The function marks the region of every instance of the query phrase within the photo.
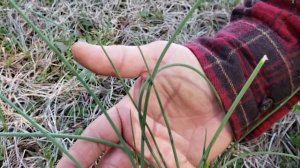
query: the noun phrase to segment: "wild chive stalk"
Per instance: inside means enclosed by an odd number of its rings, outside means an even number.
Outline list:
[[[100,44],[101,47],[104,52],[104,53],[106,57],[109,61],[116,74],[118,79],[122,82],[121,83],[123,86],[126,93],[132,102],[134,106],[139,113],[140,115],[141,111],[141,108],[138,107],[134,101],[134,100],[130,93],[129,94],[129,89],[126,85],[124,80],[121,76],[119,71],[114,64],[106,50],[103,46],[103,45]],[[157,164],[160,168],[160,163],[156,161],[158,161],[156,157],[152,151],[151,146],[147,138],[144,137],[146,137],[144,129],[146,128],[144,126],[148,123],[142,122],[141,121],[142,135],[142,142],[146,141],[147,147],[148,147],[150,152],[154,158],[154,159],[157,163]],[[142,149],[141,159],[143,160],[140,160],[141,162],[142,167],[144,167],[144,148],[140,148]],[[151,130],[147,126],[149,132],[151,132]],[[154,140],[155,142],[155,139]],[[134,143],[135,145],[135,142]]]
[[[49,40],[40,30],[40,29],[33,24],[26,15],[22,12],[14,1],[10,0],[10,2],[13,6],[20,14],[26,21],[37,33],[47,44],[49,48],[53,50],[56,53],[60,59],[67,67],[77,78],[87,90],[91,96],[95,99],[95,101],[99,106],[102,111],[112,126],[114,130],[118,136],[120,140],[120,141],[124,147],[125,152],[129,155],[131,162],[134,167],[136,167],[133,160],[130,150],[128,146],[117,129],[116,128],[113,122],[107,114],[107,113],[103,106],[98,98],[90,88],[89,86],[74,69],[67,61],[64,57],[59,51]],[[102,45],[100,45],[102,48],[105,54],[109,60],[113,68],[121,82],[123,86],[125,91],[131,100],[135,107],[137,107],[133,100],[132,96],[129,94],[129,90],[126,85],[123,78],[121,78],[120,73],[114,65],[112,61],[108,55],[106,51]],[[150,145],[149,141],[147,145]]]
[[[8,129],[6,119],[5,117],[2,109],[0,105],[0,121],[2,122],[3,126],[3,130],[8,131]]]
[[[82,136],[70,134],[54,133],[48,133],[54,138],[64,138],[75,139],[79,139],[92,142],[104,144],[116,148],[123,150],[123,146],[105,140],[94,138]],[[26,132],[0,132],[0,137],[45,137],[45,135],[43,133],[37,132],[30,133]],[[146,164],[151,168],[154,166],[147,160],[145,160]],[[135,155],[134,151],[133,153],[132,151],[132,155]],[[138,155],[137,157],[139,157]]]
[[[186,64],[177,63],[173,64],[166,65],[162,67],[157,71],[160,72],[168,68],[175,67],[184,67],[190,69],[195,72],[207,82],[214,95],[217,99],[218,102],[222,109],[224,109],[222,103],[221,99],[219,95],[213,85],[210,81],[202,72],[195,68],[191,66]]]
[[[147,128],[148,128],[151,138],[152,138],[158,153],[165,167],[167,167],[166,163],[162,154],[159,148],[157,143],[156,142],[155,138],[151,131],[151,130],[146,122],[145,123]],[[157,98],[157,99],[159,103],[159,104],[162,114],[166,113],[165,112],[161,101],[155,84],[154,83],[153,81],[153,87]],[[143,59],[145,65],[147,70],[148,74],[151,75],[151,72],[147,62],[143,53],[140,47],[138,46],[137,46]],[[139,113],[140,119],[140,123],[142,128],[142,123],[145,121],[142,121],[142,114]],[[139,100],[139,110],[143,110],[141,109],[140,109],[142,104],[142,100]],[[145,131],[143,135],[142,133],[142,136],[145,136]],[[153,79],[151,80],[152,82],[153,80]]]
[[[224,128],[226,124],[227,124],[230,117],[241,100],[246,92],[257,75],[264,64],[268,59],[266,55],[264,55],[257,65],[247,81],[246,82],[245,84],[229,109],[223,120],[221,124],[214,135],[203,156],[198,166],[198,167],[202,168],[205,167],[206,162],[208,158],[210,152],[214,144],[219,136],[221,132]]]
[[[282,107],[294,96],[300,91],[300,87],[299,87],[293,92],[291,92],[293,93],[289,96],[279,105],[269,113],[265,116],[264,117],[264,118],[260,120],[248,131],[240,138],[241,139],[236,142],[236,143],[240,142],[253,131],[260,125],[269,118]]]
[[[172,64],[166,65],[162,67],[158,70],[158,73],[166,69],[173,67],[184,67],[190,69],[195,72],[201,77],[207,81],[209,85],[209,86],[213,92],[213,93],[217,99],[218,102],[222,108],[223,109],[221,100],[216,90],[213,86],[212,84],[206,76],[201,72],[197,69],[189,65],[177,63],[178,64]],[[162,105],[161,101],[160,100],[159,95],[155,86],[153,82],[152,82],[153,86],[156,96],[157,96],[161,111],[165,118],[166,120],[167,118],[167,117]],[[153,81],[153,79],[150,79],[150,76],[142,87],[140,95],[143,95],[146,88],[149,89],[149,85],[147,88],[147,86],[150,82],[151,81]],[[139,108],[141,108],[142,98],[142,96],[140,96],[139,104]],[[144,117],[143,122],[145,122],[145,118]],[[145,63],[145,59],[143,57],[144,61]],[[147,100],[144,101],[148,102]],[[169,126],[166,127],[169,128]]]
[[[149,77],[150,80],[147,80],[147,82],[150,88],[148,89],[147,90],[146,97],[146,101],[144,107],[144,120],[141,121],[146,121],[147,110],[148,106],[147,108],[148,103],[147,102],[147,98],[149,101],[151,86],[152,88],[153,80],[154,80],[160,66],[160,64],[162,61],[166,53],[181,31],[185,26],[187,22],[191,17],[195,10],[202,4],[202,0],[198,0],[188,13],[187,15],[179,25],[175,32],[167,43],[160,56],[158,59],[156,64],[152,73]],[[179,168],[179,164],[178,157],[176,152],[176,148],[174,142],[169,124],[169,123],[166,116],[163,113],[163,118],[164,118],[170,140],[170,142],[172,147],[174,158],[176,163],[176,167]],[[142,141],[141,146],[143,151],[143,147],[144,143],[142,138]],[[142,100],[141,97],[143,97],[143,94],[140,95],[140,100]],[[142,131],[146,130],[144,129],[146,128],[142,128]],[[142,155],[143,157],[143,153],[142,151]]]
[[[253,152],[249,153],[241,154],[238,156],[227,162],[226,163],[226,164],[221,167],[224,168],[232,164],[238,160],[239,159],[245,158],[250,156],[259,155],[265,154],[278,155],[286,157],[288,157],[300,160],[300,156],[296,156],[291,154],[282,153],[278,152],[274,152],[268,151],[269,152],[263,151],[259,152]]]
[[[159,69],[160,64],[162,60],[168,49],[174,41],[176,37],[180,32],[185,25],[187,21],[191,16],[194,10],[199,6],[201,1],[197,1],[196,5],[191,9],[187,16],[179,26],[174,35],[173,35],[161,54],[155,67],[152,74],[150,73],[149,68],[147,68],[149,75],[149,77],[145,83],[140,98],[142,100],[145,89],[147,88],[146,101],[144,107],[144,113],[140,117],[140,121],[142,132],[142,141],[141,145],[144,145],[144,140],[150,149],[151,147],[145,135],[145,128],[148,129],[155,143],[155,139],[151,133],[150,129],[146,122],[148,102],[149,100],[151,87],[153,87],[159,103],[161,111],[164,117],[165,122],[167,127],[174,156],[176,162],[176,166],[179,167],[179,164],[176,152],[175,144],[174,144],[171,131],[168,122],[167,117],[160,100],[159,95],[153,81],[157,73],[166,68],[174,66],[181,66],[193,69],[193,70],[198,71],[187,65],[181,64],[183,65],[178,64],[176,65],[172,64]],[[133,154],[130,150],[127,145],[118,132],[118,130],[114,127],[114,123],[110,119],[100,101],[80,76],[76,75],[76,72],[64,58],[57,48],[53,45],[51,43],[31,21],[25,19],[28,18],[18,7],[12,0],[9,0],[12,4],[18,11],[22,16],[33,28],[48,45],[59,57],[75,75],[78,79],[84,86],[95,100],[114,129],[116,133],[119,137],[122,145],[113,144],[108,142],[87,137],[67,135],[48,133],[49,136],[53,138],[63,138],[65,137],[77,139],[81,139],[89,141],[101,143],[114,147],[122,149],[129,155],[132,164],[135,167],[132,156]],[[243,95],[241,93],[246,85],[245,85],[235,101],[225,116],[224,120],[221,125],[218,129],[212,141],[209,145],[205,151],[205,143],[204,146],[203,153],[203,157],[200,163],[200,167],[205,166],[208,155],[219,134],[224,127],[228,120],[235,107],[239,101],[235,104],[234,104],[240,95],[240,100]],[[114,66],[112,61],[111,61],[104,48],[101,46],[106,55],[110,61],[117,75],[125,89],[125,91],[130,97],[132,102],[140,113],[141,111],[142,104],[139,104],[139,106],[136,105],[128,91],[129,90],[124,81],[120,76],[119,72]],[[142,146],[142,152],[141,156],[138,156],[141,161],[141,166],[144,167],[144,163],[149,164],[144,157],[144,146]],[[219,102],[221,104],[220,98],[208,79],[204,76],[205,80],[207,80],[215,95],[216,95]],[[0,133],[0,136],[12,136],[15,134],[10,134]],[[158,152],[166,167],[162,155],[158,149]],[[34,133],[33,136],[44,135],[41,133]],[[246,84],[250,79],[254,72],[253,72]],[[251,83],[255,77],[253,78],[248,87],[249,87]],[[155,144],[157,149],[158,147],[156,143]],[[144,61],[146,66],[148,64]],[[247,88],[244,90],[246,93]],[[299,91],[299,87],[296,91]],[[26,133],[18,135],[23,135]],[[138,102],[142,103],[142,101]]]
[[[40,125],[36,122],[28,115],[19,108],[12,102],[9,99],[2,95],[1,91],[0,94],[0,99],[4,102],[10,106],[23,117],[28,121],[37,129],[55,145],[67,156],[72,160],[77,167],[82,168],[83,168],[81,164],[63,147],[58,141],[49,134],[48,130],[47,130]]]
[[[134,167],[136,167],[135,163],[134,165],[134,160],[131,154],[131,151],[129,147],[126,143],[121,134],[110,117],[102,104],[99,99],[96,95],[95,92],[93,92],[89,86],[76,71],[66,59],[60,52],[41,31],[28,17],[28,16],[24,14],[24,13],[15,2],[16,1],[10,0],[9,1],[12,5],[19,13],[23,18],[35,31],[40,37],[44,41],[45,41],[48,46],[59,58],[66,66],[77,78],[82,84],[93,98],[104,114],[110,124],[117,135],[122,145],[124,150],[127,154],[128,155],[133,166]]]
[[[216,97],[219,104],[222,109],[224,109],[221,101],[220,97],[217,92],[213,85],[207,77],[201,72],[197,69],[189,65],[177,63],[173,64],[166,65],[162,67],[158,70],[158,73],[166,69],[174,67],[182,67],[190,69],[195,72],[202,78],[207,82],[215,97]],[[205,128],[205,134],[204,145],[203,145],[204,147],[202,153],[204,156],[206,149],[206,141],[207,133]]]
[[[51,137],[56,138],[64,138],[75,139],[79,139],[87,141],[99,143],[123,150],[123,146],[122,146],[119,144],[112,143],[112,142],[101,139],[89,137],[78,135],[69,134],[57,133],[48,133]],[[45,136],[43,133],[39,132],[35,132],[31,133],[27,132],[0,132],[0,137],[41,137]]]
[[[234,142],[227,151],[225,151],[224,155],[228,155],[238,144],[239,143],[242,141],[253,131],[265,121],[282,107],[294,96],[300,91],[300,87],[298,87],[295,91],[290,94],[282,103],[275,108],[268,114],[262,119],[260,120],[255,124],[254,125],[251,129],[244,134],[239,140]],[[227,166],[227,163],[226,164]]]
[[[102,111],[112,126],[114,130],[118,136],[120,140],[120,141],[124,147],[125,152],[129,155],[131,162],[134,167],[136,167],[133,160],[130,150],[128,146],[119,132],[116,128],[113,122],[107,114],[107,113],[103,106],[98,98],[90,88],[89,86],[74,69],[67,61],[64,57],[59,51],[49,40],[40,30],[39,28],[34,25],[24,13],[19,8],[16,3],[12,0],[10,0],[10,2],[13,6],[20,14],[26,21],[37,33],[47,44],[49,48],[53,50],[58,56],[60,59],[67,67],[77,78],[87,90],[91,96],[95,99],[95,101],[99,106]],[[119,79],[121,79],[121,83],[122,83],[126,93],[127,93],[135,107],[137,107],[133,100],[132,96],[130,95],[128,90],[129,90],[126,85],[123,78],[121,78],[120,74],[116,67],[114,65],[103,46],[101,45],[102,48],[105,54],[109,60]]]

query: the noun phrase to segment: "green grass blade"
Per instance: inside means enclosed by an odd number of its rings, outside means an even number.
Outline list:
[[[3,130],[8,131],[7,123],[3,110],[1,106],[0,107],[0,121],[2,122],[3,126]]]
[[[197,69],[189,65],[177,63],[175,64],[166,65],[160,68],[158,72],[158,73],[166,69],[173,67],[183,67],[193,70],[195,72],[207,82],[214,95],[217,99],[218,102],[220,106],[223,110],[224,111],[225,111],[222,104],[220,97],[217,92],[216,90],[208,78],[201,72]],[[205,139],[203,151],[203,155],[204,155],[206,148],[205,149],[206,145],[206,131],[205,134]]]
[[[147,114],[148,109],[147,111],[147,109],[149,101],[151,88],[148,84],[147,91],[147,95],[148,95],[145,100],[144,108],[144,112],[143,112],[141,120],[140,119],[141,125],[142,134],[141,149],[141,153],[143,159],[144,156],[144,141],[146,140],[145,131],[146,120]],[[142,159],[141,162],[141,167],[144,168],[143,161]]]
[[[46,17],[42,14],[31,9],[32,8],[28,8],[25,10],[27,10],[34,14],[35,15],[39,16],[39,17],[44,19],[44,20],[53,24],[56,26],[63,28],[64,28],[65,31],[67,29],[64,25],[56,23],[56,22],[51,19],[50,19]]]
[[[224,154],[224,155],[228,155],[238,144],[239,143],[242,141],[253,131],[261,124],[268,119],[276,112],[282,107],[293,97],[300,91],[300,87],[298,87],[295,91],[290,94],[282,103],[275,108],[268,114],[262,119],[259,121],[237,141],[234,142],[230,147]]]
[[[134,101],[134,100],[130,93],[129,94],[129,89],[126,85],[124,80],[121,76],[119,70],[118,70],[109,56],[107,52],[103,46],[104,45],[100,45],[105,54],[106,57],[109,61],[115,72],[118,78],[123,86],[126,93],[129,97],[137,111],[141,111],[140,110]],[[141,155],[140,159],[141,157],[140,163],[141,161],[141,166],[144,167],[144,160],[145,162],[144,153],[144,141],[148,141],[145,134],[145,127],[142,127],[142,136]],[[149,150],[152,150],[149,142],[146,142],[147,146],[148,146]],[[151,153],[152,155],[156,161],[157,161],[156,157],[152,151]],[[159,161],[158,163],[157,162],[158,166],[160,165]],[[146,123],[142,122],[143,123],[145,124]],[[151,131],[150,129],[149,131]]]
[[[226,168],[224,167],[228,166],[232,164],[238,160],[239,159],[245,158],[249,156],[260,155],[264,154],[277,155],[287,157],[289,157],[300,160],[300,156],[297,156],[290,154],[275,152],[270,152],[272,151],[266,152],[267,151],[263,151],[259,152],[254,152],[243,154],[242,154],[227,162],[226,163],[226,164],[221,167]]]
[[[121,82],[121,83],[123,86],[126,93],[132,102],[137,111],[140,111],[140,107],[139,109],[138,107],[134,101],[133,97],[132,96],[129,92],[129,89],[125,83],[124,79],[121,76],[119,70],[118,70],[109,56],[107,52],[103,46],[104,45],[100,45],[105,54],[106,57],[109,61],[117,76],[117,77]],[[141,152],[142,150],[141,162],[142,168],[144,165],[144,144],[142,143]],[[144,129],[142,129],[142,142],[146,141],[148,141],[148,140],[145,135]],[[149,149],[149,151],[151,147],[149,142],[147,142],[147,145]],[[155,158],[157,157],[153,155],[154,159]],[[160,165],[159,162],[158,165]],[[150,153],[153,154],[155,153]],[[144,126],[143,128],[145,128]],[[150,129],[149,131],[151,131]]]
[[[12,102],[4,96],[3,96],[1,92],[0,93],[0,99],[4,102],[9,105],[17,112],[28,121],[37,129],[43,133],[45,137],[46,137],[55,145],[67,156],[72,160],[77,167],[81,168],[83,167],[68,151],[54,138],[51,135],[50,136],[48,131],[36,122],[29,116],[19,108]]]
[[[196,72],[197,73],[208,82],[209,86],[213,92],[216,97],[218,102],[222,108],[222,105],[221,100],[217,92],[209,80],[205,75],[195,68],[189,65],[183,64],[177,63],[179,64],[174,64],[166,65],[162,67],[157,71],[160,72],[163,70],[173,67],[177,67],[179,66],[188,68]],[[161,101],[159,100],[159,101],[160,107],[164,116],[165,122],[167,121],[168,123],[166,115],[164,115],[165,113],[163,109],[163,107]],[[146,85],[142,87],[141,91],[141,95],[143,95],[143,93],[146,87]],[[156,89],[156,92],[155,92],[158,98],[159,99],[159,98],[157,90],[155,87],[154,82],[153,85],[155,91]],[[140,97],[140,99],[139,103],[143,102],[142,101],[142,97]],[[149,78],[146,80],[151,81],[153,81]],[[142,104],[139,104],[139,109],[141,105]],[[143,120],[145,120],[144,118]],[[149,85],[149,82],[148,83]],[[147,103],[147,100],[146,101]],[[168,127],[169,129],[169,126]]]
[[[230,154],[238,144],[239,143],[245,139],[245,137],[246,137],[262,123],[265,121],[276,112],[282,107],[293,97],[300,91],[300,87],[298,87],[295,91],[290,94],[282,103],[275,108],[267,115],[261,120],[256,123],[250,130],[249,128],[249,131],[244,134],[239,140],[234,142],[230,147],[230,148],[226,150],[223,154],[223,156],[226,155],[230,155]],[[219,165],[219,162],[217,162],[217,165]]]
[[[206,143],[207,139],[207,128],[205,128],[205,133],[204,142],[202,154],[203,156],[206,150],[206,145],[207,141]]]
[[[146,122],[146,126],[151,136],[151,138],[152,138],[158,153],[165,167],[167,167],[165,160],[160,150],[153,134],[147,123]],[[164,109],[157,90],[156,86],[153,82],[153,87],[155,91],[156,96],[158,100],[160,108],[162,113],[165,113]],[[138,46],[137,46],[140,52],[142,57],[147,70],[148,74],[151,75],[151,72],[147,62],[143,53],[140,47]],[[153,79],[150,80],[153,81]],[[139,102],[142,103],[142,101]],[[141,108],[141,103],[140,106]]]
[[[162,160],[164,167],[167,167],[166,163],[163,157],[158,145],[152,132],[153,131],[149,131],[150,135],[153,140],[155,146],[157,150],[161,160]],[[155,159],[156,162],[159,168],[163,166],[160,165],[160,162],[157,160],[159,159]],[[150,128],[148,124],[146,124],[147,129],[150,130]],[[147,144],[147,141],[146,142]]]
[[[48,133],[51,137],[56,138],[64,138],[75,139],[79,139],[87,141],[99,143],[107,145],[112,147],[122,149],[123,151],[123,146],[122,146],[118,144],[112,143],[112,142],[100,139],[88,137],[77,135],[70,134],[54,133]],[[43,133],[39,132],[27,133],[29,132],[0,132],[0,137],[45,137],[45,135]]]
[[[133,128],[132,116],[131,109],[130,111],[130,118],[131,130],[133,137],[134,146],[134,150],[138,148],[136,148],[135,136]],[[138,160],[137,156],[135,159]]]
[[[160,72],[168,68],[173,67],[179,67],[177,66],[188,68],[192,70],[198,74],[200,76],[208,83],[210,88],[217,99],[218,102],[220,106],[223,110],[224,111],[225,111],[220,97],[218,93],[211,82],[210,81],[204,74],[197,69],[191,66],[186,64],[176,63],[174,64],[172,64],[166,65],[160,68],[158,72]]]
[[[49,40],[40,30],[28,17],[28,16],[24,14],[18,6],[13,0],[9,0],[9,1],[12,5],[19,13],[23,18],[35,31],[41,38],[44,42],[45,41],[49,48],[54,51],[54,52],[59,58],[66,66],[77,78],[82,84],[86,89],[90,95],[94,98],[95,102],[97,103],[115,132],[120,140],[120,143],[124,146],[124,150],[128,155],[133,166],[133,167],[137,167],[136,166],[134,163],[133,157],[131,155],[131,151],[127,144],[126,143],[118,129],[117,129],[115,125],[97,96],[96,97],[95,92],[92,91],[89,86],[76,71],[70,64],[66,59],[60,52]]]
[[[241,100],[248,89],[255,78],[266,61],[267,60],[267,56],[265,55],[259,62],[252,73],[239,93],[231,106],[228,111],[224,118],[224,119],[214,135],[212,139],[210,144],[209,144],[205,153],[202,157],[202,158],[198,166],[198,167],[202,168],[205,167],[206,162],[209,154],[213,146],[220,134],[223,129],[227,123],[234,110],[237,106],[238,104]]]
[[[148,130],[154,142],[161,159],[165,167],[167,167],[166,164],[166,163],[160,151],[157,143],[156,142],[154,135],[153,135],[151,130],[146,122],[147,113],[147,109],[144,109],[144,113],[143,114],[139,113],[141,129],[142,133],[141,138],[142,139],[141,144],[141,157],[144,158],[144,141],[148,139],[146,139],[145,131],[145,127],[149,129]],[[147,63],[145,57],[140,48],[139,46],[138,48],[140,52],[144,62],[149,75],[151,78],[151,72]],[[150,94],[149,95],[145,100],[145,106],[147,107],[148,105]],[[142,100],[140,99],[138,108],[139,108],[140,111],[142,111],[142,107],[141,109],[142,104]],[[149,87],[147,87],[147,92],[150,92],[151,88],[149,85],[144,85]],[[143,95],[145,86],[144,88],[143,86],[141,94]],[[141,163],[142,167],[144,167],[143,160],[142,158]],[[157,93],[157,95],[158,100],[161,104],[161,102],[159,97]],[[152,82],[154,80],[147,80],[147,82],[146,83],[150,81]],[[161,106],[161,110],[163,111],[163,109]],[[153,82],[152,84],[154,86],[155,86]],[[151,146],[150,145],[150,148],[148,147],[150,150]],[[160,164],[159,162],[156,163]],[[142,98],[141,96],[140,98]]]
[[[282,107],[293,97],[300,91],[300,87],[299,87],[293,92],[292,93],[292,94],[287,97],[284,101],[268,114],[262,119],[257,122],[254,126],[241,137],[240,140],[237,141],[237,143],[240,142],[253,131],[260,125],[265,121],[268,119],[276,112]]]
[[[145,141],[147,146],[148,147],[150,152],[153,157],[153,159],[154,159],[156,163],[159,168],[163,168],[162,167],[159,161],[154,153],[152,147],[151,149],[151,145],[148,140]],[[146,160],[144,157],[144,155],[142,155],[143,154],[141,151],[141,163],[141,167],[144,167],[144,163]],[[153,136],[152,132],[151,134],[150,132],[151,136]]]
[[[176,38],[185,26],[187,22],[192,16],[193,14],[196,10],[203,2],[203,0],[197,0],[193,7],[191,9],[185,17],[181,22],[175,32],[171,37],[166,46],[159,57],[155,67],[154,68],[152,75],[152,79],[154,79],[154,78],[157,73],[161,62],[162,62],[163,58],[165,55],[167,51],[171,45],[175,40]]]
[[[298,112],[299,114],[300,109],[300,105],[298,104],[296,104],[293,108],[293,112]]]
[[[105,140],[88,137],[76,135],[71,134],[53,133],[48,133],[54,138],[64,138],[75,139],[79,139],[92,142],[99,143],[100,143],[111,146],[111,147],[118,148],[123,150],[123,146]],[[0,137],[44,137],[46,136],[42,133],[38,132],[29,133],[25,132],[0,132]],[[155,167],[147,160],[145,160],[146,164],[150,167]],[[136,156],[139,157],[141,156]],[[134,153],[133,154],[134,156]]]

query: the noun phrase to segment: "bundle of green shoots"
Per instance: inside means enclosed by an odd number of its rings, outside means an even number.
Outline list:
[[[91,88],[82,77],[70,64],[59,50],[24,13],[13,0],[10,0],[11,5],[15,8],[24,19],[47,44],[50,49],[58,56],[61,61],[77,78],[93,98],[120,139],[120,144],[116,144],[105,140],[71,134],[67,134],[51,133],[40,125],[28,115],[19,107],[1,93],[0,94],[1,100],[11,106],[15,111],[21,115],[36,128],[39,132],[28,133],[16,132],[1,132],[0,136],[9,137],[45,137],[50,141],[68,157],[72,160],[77,167],[83,167],[56,138],[64,138],[79,139],[104,144],[114,148],[118,148],[124,151],[129,157],[133,168],[134,167],[145,167],[145,165],[152,167],[164,167],[167,165],[162,165],[158,158],[155,155],[151,146],[145,134],[146,130],[152,135],[152,133],[146,121],[147,111],[141,109],[147,109],[149,98],[149,92],[151,88],[153,88],[158,99],[161,111],[165,124],[167,127],[171,145],[173,150],[174,159],[176,162],[176,167],[180,167],[176,150],[169,124],[167,115],[164,110],[153,80],[160,71],[177,66],[185,67],[194,71],[208,82],[216,97],[220,100],[219,96],[210,82],[200,71],[188,65],[182,64],[173,64],[161,67],[160,64],[168,49],[174,41],[186,24],[188,20],[196,9],[201,5],[202,1],[198,0],[184,19],[180,24],[161,54],[153,71],[150,71],[141,50],[140,51],[143,57],[145,65],[148,69],[149,77],[146,81],[142,89],[139,99],[139,103],[135,104],[129,92],[129,88],[125,83],[124,79],[120,77],[120,73],[102,46],[102,48],[114,69],[115,72],[123,85],[128,96],[129,96],[139,113],[140,125],[142,132],[141,153],[132,150],[126,143],[121,134],[108,114],[100,100]],[[198,167],[208,167],[209,163],[207,160],[212,147],[216,141],[225,125],[227,124],[230,117],[236,107],[243,97],[245,93],[264,64],[267,60],[267,56],[264,56],[260,61],[238,95],[230,108],[227,112],[225,117],[208,146],[202,152],[202,157],[199,161]],[[241,158],[254,155],[267,154],[280,155],[296,159],[300,159],[300,157],[290,154],[267,151],[268,152],[255,152],[243,154],[234,158],[223,165],[225,167],[231,164],[235,161]],[[247,136],[252,131],[281,107],[295,94],[300,90],[300,87],[296,91],[262,120],[257,123],[254,127],[245,134],[241,140]],[[146,144],[155,162],[154,164],[145,159],[145,144]],[[160,160],[165,160],[156,146],[156,149],[160,155]],[[141,103],[144,98],[145,100],[144,108]],[[152,136],[152,139],[154,143],[156,142],[154,137]],[[238,142],[231,146],[232,149]]]

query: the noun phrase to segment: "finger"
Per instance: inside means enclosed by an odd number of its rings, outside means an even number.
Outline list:
[[[107,56],[109,57],[122,77],[129,78],[138,77],[142,73],[147,71],[140,51],[137,46],[127,46],[119,45],[107,46],[103,46],[104,51],[101,46],[96,45],[92,45],[84,42],[76,42],[72,48],[72,52],[75,58],[80,64],[89,69],[97,74],[109,76],[117,76]],[[155,65],[155,59],[151,59],[152,55],[154,57],[151,50],[155,50],[155,45],[150,44],[146,45],[140,47],[144,55],[147,60],[147,62],[150,66]],[[150,50],[151,46],[153,48]],[[104,49],[106,52],[105,54]]]
[[[132,166],[129,158],[127,154],[123,151],[119,149],[113,148],[115,149],[111,149],[108,153],[104,155],[99,164],[97,167],[100,168],[131,168]]]
[[[69,152],[73,156],[85,167],[87,167],[94,163],[99,156],[104,153],[108,151],[110,148],[109,146],[98,143],[91,142],[82,140],[79,140],[75,142],[75,143],[71,148]],[[105,116],[101,115],[86,128],[82,135],[85,136],[101,139],[109,141],[114,143],[118,143],[119,142],[119,138],[118,137]],[[118,130],[121,130],[121,122],[119,116],[116,105],[109,110],[108,109],[108,113]],[[70,168],[76,167],[72,161],[66,156],[63,156],[61,160],[59,162],[57,166],[59,168],[63,168],[67,167]]]

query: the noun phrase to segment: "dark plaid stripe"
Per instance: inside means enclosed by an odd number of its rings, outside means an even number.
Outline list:
[[[300,86],[300,45],[299,41],[300,37],[300,1],[296,0],[293,5],[291,0],[273,0],[257,1],[246,0],[244,6],[240,6],[235,9],[232,14],[232,22],[222,30],[214,38],[201,37],[185,45],[192,50],[199,60],[206,74],[217,90],[222,100],[225,109],[228,110],[260,59],[266,54],[269,59],[234,112],[230,120],[231,125],[236,139],[238,139],[254,125],[258,121],[270,112],[296,89]],[[300,95],[299,92],[288,104],[281,109],[249,135],[246,139],[251,139],[260,135],[271,127],[278,120],[288,113],[293,104],[299,101]]]

